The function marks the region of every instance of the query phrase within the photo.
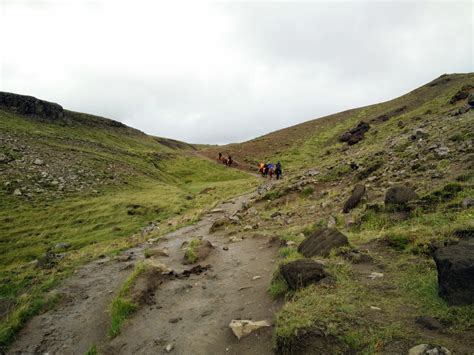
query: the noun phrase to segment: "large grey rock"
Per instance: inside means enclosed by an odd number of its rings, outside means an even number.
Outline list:
[[[438,273],[438,277],[439,295],[452,305],[457,305],[474,304],[474,244],[467,241],[458,244],[440,248],[435,251],[433,257],[437,267]]]
[[[307,285],[318,282],[328,276],[324,270],[322,265],[311,259],[299,259],[280,266],[280,273],[287,283],[291,289],[296,289],[307,286]]]
[[[364,185],[360,184],[357,184],[354,188],[350,197],[345,203],[343,209],[343,213],[347,213],[358,205],[364,195],[366,190]]]
[[[347,237],[336,229],[334,228],[320,228],[314,232],[303,241],[298,247],[298,251],[306,257],[322,256],[325,257],[329,256],[332,249],[344,246],[349,245]]]
[[[399,185],[396,185],[389,188],[386,193],[385,200],[386,205],[392,204],[397,205],[404,204],[410,201],[419,198],[413,188]]]

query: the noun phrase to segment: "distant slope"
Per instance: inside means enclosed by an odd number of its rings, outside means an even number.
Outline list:
[[[243,143],[206,147],[202,152],[209,157],[215,158],[220,151],[230,155],[244,167],[254,170],[257,162],[265,160],[282,160],[287,167],[296,168],[310,165],[317,160],[315,156],[329,143],[335,142],[342,133],[351,128],[359,121],[363,120],[377,127],[383,128],[390,121],[410,117],[435,117],[458,109],[461,102],[451,104],[450,99],[465,85],[474,85],[474,73],[466,74],[445,74],[429,83],[398,98],[386,102],[349,110],[316,119],[270,133]],[[292,150],[292,154],[283,154]],[[321,141],[315,145],[315,140]]]

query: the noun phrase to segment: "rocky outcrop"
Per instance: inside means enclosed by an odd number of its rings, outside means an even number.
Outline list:
[[[327,276],[328,276],[324,270],[322,265],[311,259],[299,259],[280,266],[280,273],[287,283],[290,288],[295,290],[299,288],[304,287],[310,284],[319,282]]]
[[[468,98],[471,91],[474,90],[474,86],[470,85],[465,85],[452,97],[449,103],[452,104],[456,104],[457,102],[465,99]]]
[[[387,121],[391,118],[402,114],[407,108],[407,106],[403,106],[383,114],[373,119],[372,122],[383,122]]]
[[[29,115],[33,115],[52,120],[57,120],[64,117],[64,109],[58,104],[49,102],[35,98],[36,97],[15,94],[6,92],[0,92],[0,107],[4,109],[10,110],[20,114]]]
[[[419,198],[413,188],[405,186],[400,185],[396,185],[389,188],[386,193],[385,198],[385,205],[404,205],[409,201]]]
[[[350,145],[353,145],[359,142],[364,139],[364,134],[370,129],[370,125],[367,123],[363,121],[361,121],[356,127],[342,134],[339,139],[342,142],[347,142],[349,146]]]
[[[325,257],[329,256],[332,249],[344,246],[349,245],[347,237],[336,229],[334,228],[320,228],[314,232],[301,243],[298,248],[298,251],[306,257],[322,256]]]
[[[343,213],[347,213],[358,205],[364,195],[366,190],[364,185],[360,184],[357,184],[354,188],[350,197],[345,203],[343,209]]]
[[[449,304],[454,305],[474,304],[474,244],[468,240],[458,244],[437,249],[434,253],[433,257],[437,267],[438,275],[439,295],[446,300]]]

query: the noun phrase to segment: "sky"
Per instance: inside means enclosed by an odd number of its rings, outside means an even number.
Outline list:
[[[232,2],[172,1],[21,1],[0,0],[0,90],[24,94],[59,103],[65,108],[115,119],[150,134],[196,143],[220,144],[245,141],[278,129],[348,109],[389,100],[412,90],[445,73],[474,72],[474,2],[380,1]]]

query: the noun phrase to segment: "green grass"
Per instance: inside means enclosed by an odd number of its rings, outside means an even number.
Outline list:
[[[188,262],[193,263],[197,261],[198,257],[198,250],[197,250],[201,244],[201,240],[199,239],[192,239],[188,246],[187,246],[185,254],[185,257]]]
[[[95,344],[93,345],[89,348],[85,354],[86,355],[98,355],[97,347]]]
[[[29,147],[29,154],[46,158],[48,165],[41,168],[46,170],[59,164],[57,174],[62,174],[61,164],[67,161],[71,170],[83,169],[94,172],[94,178],[80,177],[88,188],[82,191],[46,194],[36,194],[30,198],[18,198],[12,195],[17,178],[33,186],[38,181],[34,174],[29,177],[18,170],[8,170],[0,176],[0,281],[0,300],[10,305],[12,310],[0,323],[0,348],[5,348],[15,334],[29,317],[43,310],[49,304],[44,298],[44,293],[56,285],[79,266],[101,255],[113,255],[149,238],[158,236],[184,225],[196,222],[205,211],[219,202],[251,190],[256,187],[256,179],[249,175],[200,158],[189,149],[173,149],[157,142],[155,138],[129,128],[108,127],[104,120],[93,116],[75,113],[69,113],[74,119],[70,125],[40,122],[0,110],[0,131],[16,138]],[[71,245],[65,252],[64,258],[57,261],[52,269],[37,269],[34,262],[48,251],[61,252],[54,247],[58,243],[67,243]],[[23,158],[24,152],[10,149],[7,144],[0,144],[0,151],[17,159]],[[141,229],[152,222],[158,224],[160,229],[147,236],[141,234]],[[111,164],[117,176],[114,180],[109,180]],[[96,178],[105,183],[96,185]],[[13,182],[9,187],[4,184],[8,181]],[[93,186],[99,193],[91,191]]]
[[[137,263],[134,270],[124,283],[119,291],[117,295],[113,300],[111,306],[111,320],[108,335],[112,338],[116,337],[120,332],[124,321],[137,309],[138,305],[134,304],[129,298],[129,293],[132,286],[139,276],[146,271],[146,266],[141,263]]]

